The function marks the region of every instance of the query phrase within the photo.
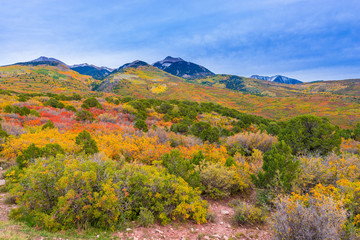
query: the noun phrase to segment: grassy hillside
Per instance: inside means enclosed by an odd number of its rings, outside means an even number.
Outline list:
[[[22,65],[13,65],[9,66],[0,67],[0,89],[11,90],[18,92],[47,92],[60,93],[89,91],[89,86],[94,80],[92,77],[80,74],[62,65],[55,66],[43,65],[32,66],[30,65],[26,66]]]
[[[203,79],[187,80],[174,76],[150,65],[124,69],[110,75],[102,81],[95,80],[88,76],[79,74],[62,65],[53,66],[45,65],[29,66],[14,65],[10,66],[0,67],[0,88],[4,90],[11,90],[20,93],[24,92],[43,93],[49,92],[56,93],[68,93],[75,92],[83,94],[94,93],[89,90],[90,86],[95,86],[93,90],[123,96],[130,96],[138,98],[156,98],[166,100],[173,99],[203,102],[213,102],[245,112],[277,120],[284,120],[294,116],[308,113],[329,118],[332,123],[345,127],[353,126],[360,118],[360,100],[359,93],[360,85],[359,80],[332,81],[312,83],[307,83],[296,85],[281,84],[229,75],[217,75]]]
[[[245,112],[273,119],[282,120],[295,116],[308,113],[328,117],[333,123],[345,127],[353,126],[360,118],[360,98],[334,94],[329,92],[321,93],[319,87],[315,90],[315,86],[320,85],[324,86],[331,84],[326,82],[297,85],[280,84],[253,79],[241,78],[236,76],[226,75],[218,75],[204,79],[186,80],[174,76],[151,66],[143,66],[136,68],[128,68],[122,71],[109,75],[95,90],[140,98],[157,98],[166,100],[171,99],[188,100],[200,102],[213,102]],[[226,89],[226,84],[234,86],[238,90]],[[350,85],[347,81],[339,81],[339,84],[346,83]],[[328,91],[335,88],[326,87]],[[313,91],[310,91],[312,85]]]
[[[225,88],[262,96],[280,97],[289,96],[301,96],[321,93],[322,94],[326,93],[338,95],[347,95],[356,97],[360,95],[360,79],[353,79],[337,81],[322,81],[309,83],[295,84],[285,84],[261,80],[241,77],[232,75],[220,74],[203,78],[188,80],[188,82],[221,88]]]

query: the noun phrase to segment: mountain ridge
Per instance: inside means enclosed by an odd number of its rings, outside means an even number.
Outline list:
[[[287,84],[298,84],[303,83],[302,81],[292,78],[287,77],[285,76],[279,75],[275,75],[270,77],[270,76],[253,75],[249,78],[256,79],[267,81],[282,83]]]
[[[180,57],[176,58],[169,56],[168,55],[165,59],[158,61],[153,64],[153,66],[158,68],[173,75],[187,79],[210,76],[215,75],[215,74],[208,69],[200,65],[190,62],[186,61],[181,58]]]

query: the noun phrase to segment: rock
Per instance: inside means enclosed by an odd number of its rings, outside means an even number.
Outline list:
[[[160,234],[164,234],[163,233],[161,230],[157,229],[154,231]]]
[[[126,231],[131,231],[133,229],[129,228],[126,228]]]
[[[223,210],[222,209],[221,214],[225,215],[229,215],[230,213],[230,212],[226,210]]]

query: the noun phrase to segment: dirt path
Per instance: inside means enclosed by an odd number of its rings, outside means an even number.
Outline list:
[[[136,240],[145,239],[197,239],[225,239],[223,240],[232,239],[244,239],[248,240],[253,239],[259,239],[264,240],[271,239],[271,236],[268,231],[256,227],[252,228],[244,228],[232,225],[232,221],[231,220],[234,213],[233,209],[227,205],[227,202],[214,202],[210,202],[210,211],[216,214],[216,218],[215,222],[200,225],[188,223],[181,223],[177,225],[166,225],[168,226],[156,225],[148,228],[140,227],[136,227],[133,229],[129,229],[124,233],[117,233],[116,236],[122,239],[132,239]]]
[[[11,206],[4,203],[5,199],[6,199],[7,195],[6,193],[0,193],[0,221],[4,221],[8,220],[8,216],[10,212],[11,208]],[[0,188],[3,185],[5,185],[5,181],[4,179],[0,179]],[[2,170],[0,170],[0,178],[1,178],[4,171]]]
[[[0,193],[0,221],[4,221],[8,220],[8,216],[10,212],[11,208],[12,207],[4,203],[5,200],[7,196],[7,193]],[[4,172],[5,172],[4,170],[0,170],[0,187],[6,184],[4,179],[1,179]]]

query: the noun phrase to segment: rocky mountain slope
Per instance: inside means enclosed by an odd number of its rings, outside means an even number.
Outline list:
[[[174,75],[180,77],[188,79],[202,77],[214,75],[215,74],[203,66],[190,62],[188,62],[180,58],[174,58],[170,56],[169,56],[162,60],[154,63],[153,66],[154,66],[164,71]]]

